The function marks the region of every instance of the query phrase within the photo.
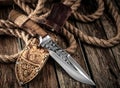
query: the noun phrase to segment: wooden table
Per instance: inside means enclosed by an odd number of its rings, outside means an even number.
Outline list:
[[[15,64],[8,64],[0,63],[0,88],[120,88],[120,44],[116,45],[115,47],[109,48],[103,48],[92,46],[80,41],[79,37],[77,41],[78,43],[78,47],[77,52],[72,56],[76,58],[75,59],[84,69],[91,77],[94,82],[95,82],[96,86],[92,86],[81,83],[74,80],[70,77],[67,74],[52,58],[49,58],[49,59],[44,67],[37,77],[34,79],[29,83],[21,87],[18,84],[15,75],[14,68]],[[77,27],[85,33],[89,35],[94,36],[101,38],[108,39],[114,36],[116,36],[115,35],[117,31],[116,27],[111,15],[107,12],[107,8],[104,13],[104,15],[102,15],[100,19],[93,21],[95,22],[86,23],[80,22],[73,20],[73,25],[77,26]],[[1,35],[0,38],[0,53],[5,54],[12,54],[17,52],[23,48],[22,43],[17,38],[4,35]],[[89,12],[91,12],[95,9],[90,9],[96,7],[96,3],[91,0],[82,0],[85,2],[82,2],[81,7],[82,10]],[[12,7],[13,6],[6,6],[4,7],[0,6],[0,18],[5,19],[7,18],[9,12]],[[115,7],[119,9],[117,10],[120,11],[120,4],[119,0],[111,0],[115,2]],[[61,45],[63,44],[61,41]],[[87,8],[86,6],[87,4]]]

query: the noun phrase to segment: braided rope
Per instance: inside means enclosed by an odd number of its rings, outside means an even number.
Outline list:
[[[22,39],[25,41],[26,46],[27,46],[29,42],[28,38],[29,40],[29,35],[25,33],[25,32],[18,29],[13,29],[7,28],[5,29],[1,28],[0,31],[0,35],[5,34],[10,35],[21,38]],[[63,34],[65,35],[63,36],[68,35],[67,38],[69,39],[70,37],[72,41],[70,41],[70,44],[73,46],[71,46],[65,50],[70,53],[74,53],[76,49],[77,45],[76,47],[76,41],[74,41],[74,36],[70,34],[67,30],[63,30],[62,33]],[[0,62],[4,62],[7,63],[11,62],[15,62],[17,57],[18,57],[19,53],[20,55],[22,51],[23,53],[23,50],[15,54],[11,55],[0,55]],[[9,28],[9,25],[8,26]]]
[[[15,25],[11,22],[7,20],[0,19],[0,28],[16,28],[16,25]]]
[[[108,40],[101,39],[94,37],[89,36],[85,34],[81,31],[79,30],[75,27],[70,24],[71,23],[66,22],[65,26],[67,29],[68,30],[72,33],[78,37],[80,37],[81,40],[87,42],[85,43],[92,44],[97,46],[106,47],[111,47],[119,43],[119,32],[118,35],[113,38],[112,38]],[[77,20],[78,19],[81,20],[81,18],[83,22],[92,21],[94,20],[94,17],[96,19],[100,17],[103,13],[104,8],[104,4],[103,0],[97,0],[98,2],[98,6],[99,4],[98,10],[93,14],[85,16],[86,15],[79,15],[79,16],[77,19],[77,15],[76,16]],[[116,12],[114,8],[113,10],[113,5],[111,5],[110,9],[113,11],[111,11],[115,19],[116,23],[116,24],[118,27],[117,23],[118,25],[119,23],[118,19],[119,20],[118,18],[120,18],[115,15],[118,14],[117,11]],[[65,0],[64,3],[65,4],[69,5],[73,5],[73,0]],[[42,17],[45,17],[49,14],[48,13],[45,15],[40,16],[40,20]],[[120,29],[119,28],[119,27],[116,28]],[[76,6],[78,7],[77,4]],[[73,14],[75,14],[74,12]],[[35,18],[34,20],[36,20]]]
[[[81,0],[66,0],[62,3],[64,4],[71,7],[71,8],[73,12],[77,10],[80,5]]]
[[[68,22],[66,22],[65,27],[72,33],[76,36],[80,38],[81,40],[87,42],[85,43],[92,44],[97,46],[106,47],[111,47],[119,43],[120,43],[120,19],[119,15],[117,11],[114,7],[112,3],[109,1],[107,1],[107,5],[109,6],[109,10],[113,16],[113,17],[116,22],[116,24],[118,31],[116,36],[112,38],[107,40],[101,39],[94,37],[89,36],[85,34],[80,30],[77,28],[73,26]]]
[[[66,22],[65,26],[67,29],[69,31],[75,35],[75,36],[80,38],[81,40],[87,42],[85,43],[92,44],[97,46],[106,47],[110,47],[114,45],[115,44],[111,44],[111,42],[106,41],[108,40],[101,39],[97,39],[99,38],[89,36],[85,34],[80,30],[77,28],[73,26],[71,26],[73,25],[68,22]]]
[[[81,0],[77,0],[71,7],[71,8],[73,12],[77,10],[80,5]]]
[[[44,7],[44,5],[41,6],[38,5],[43,4],[45,3],[45,1],[41,1],[41,0],[38,1],[40,3],[37,4],[37,6],[33,12],[29,13],[30,15],[28,16],[31,19],[35,21],[39,21],[41,19],[45,18],[46,16],[48,16],[48,15],[50,11],[45,14],[40,16],[39,18],[34,16],[35,15],[39,14],[40,12],[38,10],[42,9]],[[70,46],[66,49],[68,53],[68,52],[71,53],[71,54],[74,53],[74,51],[76,51],[76,48],[77,48],[77,44],[75,39],[74,36],[70,33],[69,32],[64,30],[63,34],[67,37],[70,44]],[[21,3],[19,4],[20,5]],[[69,40],[69,39],[71,39]],[[72,42],[74,42],[72,43]],[[38,12],[37,11],[38,11]],[[71,50],[72,49],[72,50]]]
[[[42,9],[44,8],[44,3],[45,5],[46,0],[38,0],[38,3],[35,9],[29,16],[30,17],[34,16],[35,15],[40,15],[38,14],[42,13]]]
[[[66,50],[68,52],[72,54],[73,53],[74,53],[77,47],[77,44],[73,34],[69,33],[69,31],[65,30],[63,30],[61,34],[64,34],[62,35],[66,36],[67,40],[68,40],[70,45],[69,46]],[[9,35],[14,35],[14,36],[22,38],[23,39],[27,39],[25,38],[20,37],[21,36],[20,33],[22,34],[23,33],[23,37],[24,35],[24,33],[23,32],[19,32],[20,31],[15,29],[15,30],[10,29],[12,30],[3,30],[0,32],[1,35],[2,33],[2,31],[4,31],[4,33],[8,34],[9,33]],[[0,20],[0,23],[2,23],[2,25],[6,25],[5,28],[9,28],[10,27],[10,23],[9,25],[10,22],[12,25],[12,29],[14,27],[13,24],[13,23],[8,21],[8,24],[7,21],[4,20]],[[27,43],[27,40],[23,40],[26,41]],[[18,34],[20,36],[17,36]],[[10,33],[8,32],[10,31]],[[17,32],[17,35],[16,34]],[[25,37],[26,37],[26,36],[25,35]],[[70,39],[70,40],[69,41],[69,39]]]
[[[92,44],[97,46],[106,47],[111,47],[119,43],[120,41],[120,31],[119,27],[120,23],[118,22],[120,22],[120,18],[117,11],[114,7],[112,3],[108,0],[106,1],[105,1],[109,7],[109,11],[111,12],[113,16],[115,21],[116,21],[116,25],[118,30],[118,34],[114,37],[108,40],[101,39],[95,38],[97,37],[92,37],[85,34],[80,30],[77,28],[73,26],[68,22],[66,22],[65,26],[67,29],[68,30],[76,36],[80,38],[81,40],[87,42],[85,43]],[[22,38],[25,42],[27,46],[28,42],[29,35],[24,32],[20,30],[16,30],[17,26],[16,26],[12,23],[8,21],[0,20],[0,34],[6,34],[13,35],[17,37]],[[43,1],[39,0],[39,3],[37,4],[37,8],[34,10],[24,3],[18,0],[14,0],[16,4],[17,4],[28,14],[32,13],[31,17],[38,14],[45,12],[47,12],[47,13],[40,16],[39,15],[39,19],[40,17],[41,19],[46,17],[49,13],[48,9],[45,9],[43,3],[44,5],[45,1],[41,2]],[[86,21],[84,20],[93,21],[94,19],[98,19],[101,14],[102,16],[104,8],[104,4],[102,0],[98,0],[98,4],[99,6],[97,11],[91,15],[87,15],[86,17],[83,15],[82,14],[81,18],[82,19],[76,17],[76,19],[82,20],[84,22]],[[17,56],[23,51],[19,52],[13,55],[0,55],[0,62],[4,62],[8,63],[9,62],[13,62],[15,61],[17,57]],[[71,6],[75,11],[74,13],[78,13],[76,11],[77,9],[80,4],[80,0],[77,0],[77,1],[73,3],[75,4],[71,3],[72,0],[66,0],[64,3],[71,5],[69,4],[73,5]],[[69,41],[71,45],[68,49],[67,51],[74,52],[74,51],[76,47],[76,41],[70,41]],[[71,37],[71,39],[69,40],[74,40],[74,36],[69,33],[64,27],[62,32],[69,37]],[[32,19],[36,20],[38,17],[33,17]],[[88,16],[89,19],[87,19]],[[6,28],[8,29],[3,29]],[[79,1],[79,5],[78,3]],[[39,6],[40,5],[42,6]]]
[[[6,29],[0,28],[0,35],[6,34],[9,35],[21,38],[22,39],[23,39],[26,45],[25,47],[28,45],[29,41],[29,36],[30,38],[29,34],[27,34],[23,31],[17,29],[13,29],[7,28]],[[15,62],[19,54],[20,54],[24,51],[22,49],[21,51],[15,54],[11,55],[1,55],[0,53],[0,62],[8,63],[13,62]]]
[[[28,14],[33,13],[31,12],[35,11],[26,4],[20,0],[14,0],[14,1],[22,10]]]
[[[90,22],[95,20],[96,19],[101,18],[99,17],[103,14],[104,8],[104,4],[103,0],[97,0],[98,4],[98,8],[93,14],[87,15],[79,14],[79,13],[75,11],[76,12],[73,12],[74,17],[78,20],[85,22]]]
[[[103,13],[104,9],[104,4],[103,0],[97,0],[99,8],[98,6],[98,9],[96,10],[97,11],[92,14],[88,15],[83,15],[82,13],[82,15],[76,11],[77,9],[80,5],[81,0],[75,0],[77,1],[73,0],[65,0],[63,3],[66,5],[71,6],[71,7],[74,17],[78,20],[85,22],[94,21],[94,20],[99,18]],[[32,16],[30,15],[31,18],[33,16],[34,15],[42,13],[43,11],[47,11],[44,6],[46,0],[37,0],[40,2],[37,4],[37,8],[36,8],[34,13],[32,8],[31,8],[23,2],[19,0],[14,0],[15,3],[28,14],[33,14],[32,15]],[[46,12],[44,16],[44,13],[41,17],[40,15],[40,18],[48,16],[49,12]],[[36,11],[39,10],[38,12]]]
[[[61,32],[61,35],[62,33],[64,37],[65,36],[67,40],[68,42],[69,40],[69,47],[66,48],[66,51],[72,54],[76,51],[77,45],[77,43],[75,39],[73,34],[72,34],[64,28],[63,29]]]

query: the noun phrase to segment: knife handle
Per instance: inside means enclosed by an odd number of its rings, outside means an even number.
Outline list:
[[[48,30],[55,31],[56,33],[60,33],[62,30],[62,28],[69,17],[71,15],[72,11],[70,7],[66,5],[65,5],[62,3],[57,3],[53,4],[53,5],[51,9],[50,14],[45,18],[47,19],[41,19],[43,20],[39,21],[40,24],[45,26],[46,27],[50,29]]]
[[[9,20],[10,20],[16,24],[20,27],[24,28],[25,30],[26,31],[30,33],[31,31],[32,33],[32,34],[36,35],[37,34],[41,36],[42,37],[44,37],[48,34],[43,30],[45,29],[43,29],[37,24],[35,22],[31,20],[26,16],[25,15],[14,10],[12,10],[9,15]]]

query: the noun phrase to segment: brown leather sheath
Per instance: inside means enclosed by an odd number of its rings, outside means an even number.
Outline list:
[[[39,72],[43,67],[44,66],[46,61],[47,61],[49,54],[47,50],[41,47],[38,47],[38,43],[39,44],[37,40],[35,39],[33,39],[28,45],[24,51],[20,54],[16,62],[15,69],[16,76],[20,85],[23,84],[24,84],[31,81],[32,79],[36,77]],[[9,15],[9,19],[20,27],[22,27],[27,28],[24,30],[28,31],[28,30],[33,32],[33,34],[38,34],[42,36],[43,37],[47,35],[47,33],[38,25],[32,21],[26,16],[25,15],[18,12],[14,10],[12,10]]]
[[[22,85],[29,82],[36,77],[41,70],[45,64],[49,56],[49,55],[48,51],[41,47],[38,48],[37,45],[38,45],[38,41],[35,39],[31,40],[31,41],[27,47],[25,47],[24,51],[20,54],[16,62],[15,67],[15,71],[16,77],[18,81],[19,84]]]

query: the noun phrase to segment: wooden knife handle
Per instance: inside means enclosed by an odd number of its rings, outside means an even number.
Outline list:
[[[29,31],[33,33],[35,36],[37,34],[41,36],[42,37],[44,37],[48,34],[43,30],[45,29],[43,29],[37,24],[33,21],[31,20],[26,16],[25,15],[14,10],[12,10],[9,15],[9,20],[10,20],[16,24],[20,27],[24,28],[25,30],[25,31],[29,32]]]
[[[39,21],[39,24],[45,25],[44,26],[49,28],[51,31],[55,31],[56,33],[60,33],[62,30],[62,28],[65,23],[71,14],[72,12],[71,8],[69,6],[65,5],[62,3],[57,3],[53,4],[53,5],[51,9],[50,13],[46,18],[46,19]]]

